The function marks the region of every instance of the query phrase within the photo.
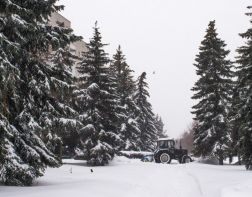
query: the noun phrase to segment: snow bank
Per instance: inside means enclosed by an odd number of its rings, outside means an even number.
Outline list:
[[[122,156],[132,159],[141,159],[145,156],[147,155],[151,155],[153,154],[152,152],[140,151],[121,151],[117,154],[120,156]]]
[[[218,159],[214,157],[204,157],[206,158],[200,157],[202,158],[198,158],[197,161],[197,162],[201,163],[206,164],[218,165],[219,163]]]

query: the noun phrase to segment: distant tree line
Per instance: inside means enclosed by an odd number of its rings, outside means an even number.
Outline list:
[[[97,23],[94,28],[94,33],[88,44],[88,51],[84,55],[78,69],[80,76],[77,80],[72,74],[71,68],[77,58],[69,52],[69,44],[82,38],[73,34],[72,29],[63,26],[53,27],[47,23],[52,13],[62,10],[63,6],[56,6],[57,0],[24,1],[12,0],[1,0],[0,5],[0,147],[0,182],[9,185],[31,185],[34,179],[43,175],[47,166],[54,167],[60,167],[62,154],[72,156],[78,153],[86,160],[89,165],[106,165],[119,150],[140,150],[149,151],[153,150],[155,140],[160,136],[164,136],[163,123],[160,117],[155,117],[149,99],[148,87],[145,71],[140,75],[136,82],[133,77],[133,71],[127,63],[120,46],[111,61],[105,51]]]
[[[197,104],[193,106],[193,113],[195,117],[196,124],[193,129],[194,149],[193,151],[196,156],[208,157],[213,156],[219,159],[219,164],[223,165],[223,160],[228,157],[237,156],[242,160],[241,162],[245,164],[246,168],[252,170],[252,52],[252,32],[250,28],[244,33],[239,35],[246,40],[245,44],[237,49],[237,54],[236,61],[233,62],[228,59],[229,52],[224,41],[220,39],[216,31],[215,21],[210,21],[204,38],[199,48],[199,53],[196,57],[195,61],[196,73],[199,78],[192,89],[194,93],[192,99],[196,100]],[[251,13],[247,13],[248,17],[252,15]]]
[[[194,148],[193,143],[194,140],[193,139],[195,127],[197,126],[197,122],[194,121],[193,123],[188,126],[186,130],[185,130],[181,136],[178,137],[180,138],[176,140],[179,141],[180,144],[182,148],[183,148],[187,149],[190,154],[192,154],[193,148]]]

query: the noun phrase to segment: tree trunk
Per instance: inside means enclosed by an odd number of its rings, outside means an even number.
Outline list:
[[[229,164],[231,164],[233,160],[233,157],[230,153],[229,158]]]
[[[241,165],[242,165],[240,153],[238,153],[238,164]]]
[[[223,151],[221,150],[220,149],[219,156],[219,165],[223,165],[223,161],[224,159],[223,155]]]

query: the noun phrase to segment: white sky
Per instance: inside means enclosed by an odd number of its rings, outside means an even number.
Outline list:
[[[155,112],[162,116],[166,128],[170,137],[178,137],[188,126],[192,122],[191,107],[194,103],[191,99],[192,93],[190,90],[196,80],[195,69],[193,65],[195,56],[198,52],[198,48],[203,37],[208,24],[210,20],[216,20],[217,28],[220,37],[226,41],[228,50],[229,48],[232,52],[230,56],[232,60],[235,55],[235,49],[244,42],[237,34],[244,32],[250,26],[248,17],[243,14],[247,11],[246,7],[252,4],[251,0],[84,0],[60,0],[60,3],[66,6],[62,14],[72,22],[72,27],[76,34],[84,37],[84,41],[88,42],[93,32],[92,28],[97,19],[103,38],[103,42],[111,44],[106,48],[108,53],[112,56],[120,43],[128,62],[134,71],[136,77],[144,71],[147,71],[147,81],[150,87],[151,101]]]

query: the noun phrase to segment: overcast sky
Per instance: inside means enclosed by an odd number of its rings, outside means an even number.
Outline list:
[[[234,59],[235,53],[235,49],[245,42],[237,35],[247,30],[250,26],[248,17],[243,14],[247,11],[246,7],[252,4],[251,0],[84,0],[60,0],[61,4],[65,5],[65,10],[61,13],[72,22],[72,27],[77,35],[83,36],[84,41],[88,42],[93,32],[92,28],[97,19],[105,43],[110,43],[106,50],[110,55],[114,54],[119,44],[120,44],[129,64],[135,72],[136,77],[144,71],[147,71],[147,80],[150,87],[151,101],[154,111],[162,116],[165,126],[170,137],[178,137],[188,126],[192,122],[191,107],[194,103],[191,99],[192,93],[190,90],[197,78],[195,74],[195,69],[193,65],[195,56],[198,52],[198,48],[203,37],[208,24],[210,20],[216,20],[217,29],[220,37],[226,41],[227,46],[232,52],[229,58]]]

